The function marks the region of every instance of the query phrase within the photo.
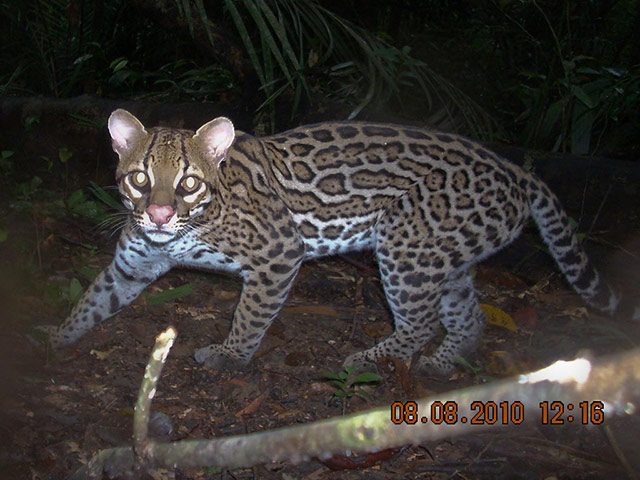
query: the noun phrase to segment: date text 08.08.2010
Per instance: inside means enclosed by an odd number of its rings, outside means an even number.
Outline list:
[[[391,409],[391,421],[395,424],[423,424],[429,422],[436,424],[453,424],[490,425],[494,424],[509,425],[517,425],[524,422],[525,409],[523,403],[519,401],[505,401],[501,402],[485,401],[474,401],[470,405],[471,416],[460,414],[458,404],[454,401],[434,401],[427,407],[428,412],[420,411],[417,403],[413,401],[400,402],[392,402]],[[600,401],[582,401],[576,404],[557,401],[544,401],[539,403],[541,425],[561,425],[567,423],[576,423],[586,425],[598,425],[604,423],[604,403]]]

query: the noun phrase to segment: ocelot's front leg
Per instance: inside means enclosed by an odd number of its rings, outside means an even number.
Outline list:
[[[99,274],[88,288],[65,321],[59,326],[46,326],[41,329],[48,332],[50,342],[54,348],[67,346],[74,343],[97,324],[107,319],[131,303],[147,286],[170,268],[169,262],[152,254],[146,243],[126,228],[122,234],[112,263]]]
[[[304,245],[297,239],[285,246],[277,242],[275,246],[264,251],[264,256],[256,251],[256,258],[269,259],[269,263],[256,267],[249,267],[243,271],[243,289],[234,314],[229,334],[222,344],[212,344],[197,350],[194,356],[195,360],[216,369],[234,369],[242,367],[248,363],[258,348],[265,333],[282,308],[304,257]],[[261,262],[249,262],[255,264]]]

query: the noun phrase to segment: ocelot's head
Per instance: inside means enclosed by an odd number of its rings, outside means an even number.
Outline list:
[[[233,124],[227,118],[219,117],[205,124],[195,132],[191,131],[165,128],[145,128],[139,120],[127,111],[119,109],[111,114],[108,124],[114,150],[119,156],[116,178],[123,203],[132,213],[133,217],[143,233],[152,241],[164,243],[183,233],[187,232],[192,221],[202,214],[211,203],[217,168],[225,158],[235,136]]]

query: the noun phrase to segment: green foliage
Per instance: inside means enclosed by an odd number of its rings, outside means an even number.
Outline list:
[[[16,184],[16,192],[15,196],[17,200],[15,206],[22,208],[31,206],[31,201],[35,196],[39,189],[39,188],[43,181],[39,176],[35,176],[29,181],[23,182]]]
[[[16,181],[13,177],[14,151],[3,151],[0,156],[0,171],[4,174],[3,179],[12,193],[12,207],[18,210],[30,212],[33,217],[47,216],[57,218],[82,218],[96,224],[108,223],[112,217],[111,211],[121,212],[123,208],[122,204],[116,200],[102,188],[92,182],[88,194],[82,189],[75,190],[68,194],[43,186],[43,179],[37,175],[26,181]],[[66,166],[73,155],[72,151],[64,147],[58,150],[58,159],[53,161],[46,157],[41,157],[45,164],[45,170],[52,173],[59,169],[62,180],[66,180],[66,168],[56,168]]]
[[[109,216],[107,206],[100,201],[90,200],[82,189],[73,192],[64,199],[59,192],[41,188],[43,181],[39,176],[35,176],[30,181],[20,182],[14,186],[14,195],[15,199],[12,203],[13,208],[58,218],[83,218],[93,223],[98,224],[106,220]]]
[[[68,96],[81,78],[89,73],[88,65],[93,55],[91,51],[96,51],[100,46],[91,43],[90,32],[93,20],[91,11],[77,24],[70,24],[69,2],[65,0],[37,0],[25,1],[14,0],[3,2],[1,11],[6,29],[3,38],[8,49],[2,53],[16,52],[21,60],[8,64],[16,67],[5,75],[4,93],[27,93],[29,86],[40,92],[46,91],[58,96]],[[92,3],[87,1],[87,7],[92,7]]]
[[[191,294],[193,290],[193,284],[187,283],[180,286],[171,289],[158,292],[151,294],[145,294],[146,300],[149,305],[159,305],[166,302],[175,300],[183,298]]]
[[[382,380],[381,376],[375,373],[367,372],[360,373],[354,376],[353,367],[348,367],[337,373],[323,373],[322,376],[329,381],[330,384],[336,388],[334,396],[338,398],[350,398],[354,396],[360,396],[367,400],[370,399],[370,395],[362,389],[362,386],[376,384]]]
[[[66,211],[69,215],[83,217],[95,223],[99,223],[105,219],[107,215],[106,209],[103,203],[98,202],[89,199],[83,190],[76,190],[67,198],[65,203]]]
[[[73,152],[68,149],[67,147],[63,147],[58,150],[58,159],[62,165],[66,164],[73,156]]]
[[[481,370],[480,368],[473,365],[467,360],[463,357],[455,357],[455,362],[461,365],[466,369],[473,374],[474,377],[478,377],[480,374]]]
[[[366,106],[384,106],[392,99],[400,99],[403,89],[413,89],[423,99],[427,110],[432,110],[432,118],[446,118],[451,124],[460,124],[477,137],[486,137],[495,127],[489,116],[475,103],[425,64],[410,57],[408,48],[399,49],[384,40],[323,7],[314,0],[279,0],[272,2],[261,0],[224,0],[226,11],[243,44],[264,91],[266,99],[260,108],[269,110],[272,127],[275,121],[275,101],[287,91],[293,94],[293,115],[303,95],[309,95],[313,89],[352,105],[351,118],[355,118]],[[208,29],[208,17],[201,0],[194,0],[198,15],[192,15],[192,0],[178,0],[181,14],[194,32],[196,21]]]
[[[24,124],[24,128],[27,132],[31,130],[37,125],[40,123],[40,117],[37,115],[28,115],[25,117]]]
[[[210,101],[215,100],[223,93],[228,92],[236,88],[233,77],[229,71],[217,65],[210,65],[206,67],[200,67],[193,61],[181,59],[161,66],[152,70],[146,70],[137,62],[130,61],[125,57],[119,57],[112,61],[110,65],[112,73],[108,79],[108,85],[118,91],[126,90],[139,99],[152,99],[156,100],[171,99],[184,99],[198,101]]]
[[[626,50],[633,42],[627,35],[636,29],[635,23],[640,22],[640,2],[610,2],[606,5],[595,2],[571,2],[567,0],[556,2],[504,0],[500,4],[500,11],[519,29],[510,33],[517,38],[512,44],[521,46],[519,51],[512,50],[512,61],[521,73],[519,85],[510,89],[525,108],[513,116],[517,125],[522,125],[521,142],[532,147],[583,154],[596,150],[622,125],[635,125],[636,135],[640,130],[636,114],[640,109],[640,67],[636,66],[626,67],[626,58],[631,53]],[[620,51],[614,50],[614,38]]]
[[[134,5],[126,0],[70,2],[66,0],[6,0],[0,4],[0,19],[7,28],[0,29],[0,39],[4,48],[0,50],[0,96],[42,93],[59,97],[67,97],[84,93],[92,93],[139,98],[206,100],[216,100],[219,94],[236,87],[228,71],[207,61],[205,67],[199,67],[194,59],[181,57],[181,51],[191,52],[193,46],[181,44],[177,39],[167,42],[165,33],[148,19],[135,14]],[[178,52],[177,59],[167,63],[167,59],[176,58]]]
[[[594,63],[594,59],[586,57],[577,57],[565,63],[566,75],[555,79],[550,79],[544,75],[527,72],[524,76],[529,80],[522,84],[519,96],[526,108],[516,120],[526,122],[523,132],[524,144],[553,150],[569,151],[576,154],[585,154],[597,148],[606,132],[619,123],[631,121],[630,114],[640,111],[640,68],[631,71],[604,67],[592,67],[587,65]]]
[[[14,164],[11,158],[14,156],[15,152],[10,150],[2,150],[0,153],[0,174],[5,178],[9,176],[13,173]]]
[[[84,288],[81,283],[77,278],[72,278],[68,285],[63,286],[62,284],[52,282],[45,284],[43,292],[44,298],[48,304],[56,306],[63,306],[70,307],[76,304],[84,292]]]
[[[90,184],[90,190],[94,197],[95,197],[106,206],[114,210],[118,211],[123,209],[123,205],[118,201],[114,199],[114,197],[109,194],[101,187],[95,183],[91,181]]]
[[[615,0],[610,2],[558,0],[497,0],[489,2],[440,2],[433,0],[377,1],[374,9],[364,0],[346,0],[340,3],[311,0],[223,0],[175,0],[163,3],[129,1],[7,0],[0,1],[0,96],[36,93],[64,97],[88,92],[106,96],[164,100],[213,101],[254,92],[239,92],[238,79],[207,57],[207,49],[194,42],[216,42],[211,25],[234,32],[259,79],[264,96],[261,113],[274,125],[276,104],[284,99],[296,109],[302,100],[331,97],[349,106],[352,118],[368,110],[401,107],[426,124],[483,138],[504,134],[478,102],[502,116],[500,123],[517,142],[535,148],[584,153],[600,149],[633,151],[635,138],[640,134],[640,56],[640,0]],[[167,42],[166,25],[161,25],[153,15],[140,15],[136,8],[156,9],[177,7],[177,25],[188,25],[192,39],[177,35]],[[0,173],[6,174],[12,159],[0,157]],[[50,168],[65,163],[65,158],[46,159]],[[25,130],[32,128],[39,118],[26,117]],[[75,117],[83,125],[102,128],[94,122]]]

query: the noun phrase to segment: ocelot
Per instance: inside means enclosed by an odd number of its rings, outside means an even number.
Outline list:
[[[113,147],[119,157],[116,178],[123,203],[130,211],[129,220],[120,237],[112,263],[100,273],[60,327],[48,327],[52,344],[57,347],[73,343],[99,322],[104,321],[132,302],[145,287],[176,265],[234,272],[242,277],[243,287],[228,337],[220,344],[212,344],[195,351],[195,360],[215,368],[236,368],[249,362],[274,318],[280,311],[303,260],[360,249],[373,249],[377,257],[384,291],[395,320],[395,330],[388,338],[367,350],[348,356],[344,366],[369,367],[384,355],[407,360],[438,332],[442,322],[447,334],[433,355],[420,357],[419,368],[442,375],[453,370],[455,358],[474,348],[486,322],[476,298],[468,268],[507,245],[519,234],[530,215],[536,220],[543,238],[568,281],[590,305],[612,315],[620,299],[591,266],[555,195],[538,178],[464,137],[391,124],[340,122],[304,126],[273,136],[258,138],[235,130],[231,121],[220,116],[195,131],[164,128],[145,128],[131,113],[117,109],[107,121]]]

